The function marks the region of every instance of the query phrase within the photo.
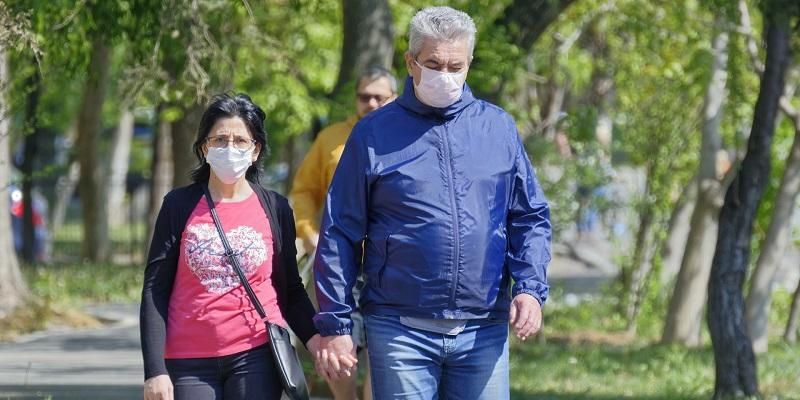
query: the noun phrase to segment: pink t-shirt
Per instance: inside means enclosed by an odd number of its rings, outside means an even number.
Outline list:
[[[212,218],[205,197],[201,197],[189,218],[181,238],[177,272],[170,299],[165,350],[165,358],[199,358],[223,356],[245,351],[264,344],[268,341],[265,327],[228,260]],[[271,282],[273,252],[273,240],[268,219],[257,197],[254,193],[243,201],[215,203],[215,207],[229,243],[239,255],[240,264],[249,282],[262,304],[270,321],[287,326],[277,303],[277,295]]]

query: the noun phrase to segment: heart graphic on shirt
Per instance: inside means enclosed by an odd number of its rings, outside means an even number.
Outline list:
[[[219,294],[228,292],[241,284],[225,252],[215,225],[202,223],[188,226],[185,238],[184,253],[189,268],[208,292]],[[245,275],[252,273],[267,259],[267,247],[261,234],[249,226],[240,226],[225,232],[228,242],[239,258],[239,262]]]

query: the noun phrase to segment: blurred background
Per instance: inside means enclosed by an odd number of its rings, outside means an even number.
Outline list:
[[[245,92],[266,111],[269,151],[261,184],[287,194],[294,172],[318,130],[353,113],[355,79],[366,66],[381,65],[394,71],[402,83],[408,24],[416,10],[434,4],[447,4],[471,14],[478,28],[475,57],[466,81],[477,95],[511,112],[551,205],[554,226],[551,300],[545,310],[546,327],[536,344],[512,343],[513,397],[522,399],[707,398],[712,395],[761,393],[770,398],[800,398],[800,348],[796,343],[800,311],[800,219],[797,196],[800,187],[800,102],[796,91],[800,78],[800,4],[795,0],[463,0],[441,1],[393,0],[0,0],[0,206],[9,211],[0,213],[0,337],[9,340],[53,323],[88,324],[76,310],[89,303],[137,303],[152,225],[166,191],[189,182],[189,171],[197,162],[190,148],[206,101],[216,92]]]

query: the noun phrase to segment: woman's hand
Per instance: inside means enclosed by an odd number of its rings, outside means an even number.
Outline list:
[[[173,389],[172,382],[167,374],[155,376],[146,380],[144,384],[144,400],[174,400]]]
[[[315,356],[320,349],[321,334],[316,334],[310,338],[306,343],[306,348],[308,349],[309,353]]]

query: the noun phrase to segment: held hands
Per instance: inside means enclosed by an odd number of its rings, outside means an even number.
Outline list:
[[[146,380],[144,384],[144,400],[173,400],[174,398],[173,386],[169,376],[165,374],[163,375],[157,375]]]
[[[308,341],[308,349],[315,357],[315,367],[318,374],[327,380],[337,380],[351,375],[355,368],[358,361],[356,355],[356,349],[350,335],[330,336],[321,337],[320,335],[316,335]],[[316,342],[314,338],[319,338]]]
[[[534,297],[528,294],[522,293],[514,297],[511,304],[510,311],[510,324],[515,329],[517,337],[524,341],[530,336],[535,334],[542,328],[542,313],[540,304]]]

